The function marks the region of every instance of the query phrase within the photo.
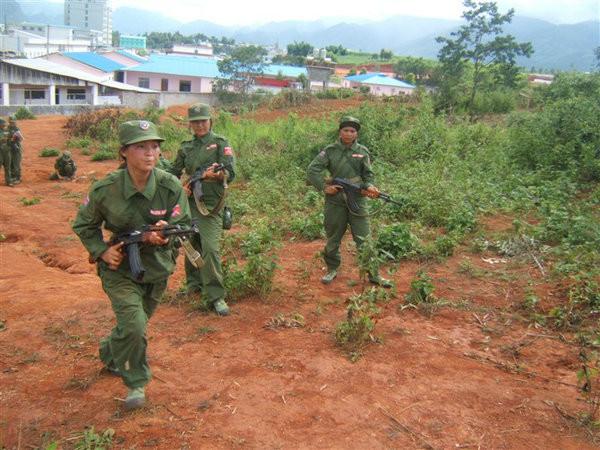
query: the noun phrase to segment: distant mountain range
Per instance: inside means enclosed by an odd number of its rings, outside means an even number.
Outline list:
[[[400,16],[391,17],[381,21],[354,23],[347,20],[334,24],[329,21],[293,21],[273,22],[258,26],[233,27],[220,25],[205,21],[196,21],[184,23],[163,16],[159,13],[128,7],[119,7],[113,13],[113,29],[125,34],[139,34],[152,31],[169,32],[178,31],[185,35],[201,33],[211,36],[234,38],[238,42],[284,46],[295,41],[306,41],[316,47],[340,44],[346,48],[368,52],[378,52],[383,48],[392,50],[395,54],[436,58],[440,46],[435,41],[436,36],[448,34],[460,26],[461,21]],[[568,70],[591,71],[595,65],[594,49],[600,45],[600,24],[598,20],[565,25],[559,25],[535,18],[515,16],[511,24],[504,27],[505,32],[512,34],[520,42],[532,42],[535,51],[532,58],[517,60],[523,67],[541,70]],[[18,0],[0,0],[1,8],[16,20],[25,20],[45,23],[62,24],[63,5],[59,3],[41,3],[25,1],[19,4]]]

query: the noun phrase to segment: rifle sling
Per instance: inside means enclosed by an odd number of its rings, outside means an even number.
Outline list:
[[[200,214],[205,217],[212,216],[216,215],[224,206],[227,193],[228,183],[227,185],[226,177],[226,173],[223,182],[224,192],[213,209],[209,211],[205,203],[202,199],[198,199],[195,195],[193,195],[195,203]],[[197,182],[204,182],[204,180],[200,180]],[[214,182],[210,181],[206,180],[206,182]]]

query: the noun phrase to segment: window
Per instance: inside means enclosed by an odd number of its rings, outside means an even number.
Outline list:
[[[67,89],[67,100],[85,100],[86,98],[86,92],[85,88],[81,89]]]
[[[189,80],[180,80],[179,85],[179,91],[182,92],[191,92],[191,81]]]
[[[150,87],[150,83],[149,78],[145,77],[139,77],[138,80],[138,86],[142,88],[148,88]]]
[[[45,94],[46,94],[45,90],[26,90],[24,91],[25,99],[28,100],[34,100],[45,99]]]
[[[168,91],[168,85],[169,80],[167,79],[161,79],[161,91]]]

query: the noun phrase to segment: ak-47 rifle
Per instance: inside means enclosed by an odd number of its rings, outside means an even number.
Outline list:
[[[200,254],[193,247],[187,237],[199,232],[197,225],[194,222],[190,228],[185,228],[180,225],[167,225],[163,227],[154,225],[147,225],[138,230],[134,230],[117,234],[108,243],[109,247],[122,242],[128,259],[130,268],[134,278],[138,281],[142,281],[146,270],[143,266],[140,255],[140,244],[144,244],[147,233],[156,232],[165,238],[172,237],[177,237],[184,249],[188,258],[193,265],[198,268],[202,267],[204,263]]]
[[[194,197],[197,201],[201,201],[204,195],[201,182],[204,178],[204,174],[206,170],[210,170],[215,173],[226,170],[225,164],[218,164],[214,166],[211,164],[210,164],[199,167],[188,181],[188,182],[193,193]]]
[[[374,193],[363,188],[359,185],[352,182],[344,178],[336,178],[326,180],[328,185],[341,187],[346,195],[347,205],[352,212],[357,213],[360,208],[356,200],[358,196],[363,196],[380,199],[388,203],[393,203],[402,207],[402,204],[392,199],[390,195],[383,192]]]

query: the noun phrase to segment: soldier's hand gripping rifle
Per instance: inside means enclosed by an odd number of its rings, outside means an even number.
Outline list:
[[[202,200],[204,194],[202,189],[202,185],[201,181],[205,179],[205,173],[208,169],[214,173],[223,172],[227,169],[223,164],[212,165],[214,164],[209,164],[200,167],[192,176],[188,181],[188,183],[193,194],[195,199],[198,201]]]
[[[195,267],[200,268],[204,263],[201,256],[193,247],[187,238],[195,233],[199,233],[196,222],[189,228],[185,228],[180,225],[169,225],[163,226],[147,225],[138,230],[121,233],[114,236],[108,243],[109,247],[122,242],[129,262],[130,269],[134,278],[138,281],[142,281],[145,273],[140,254],[140,244],[147,242],[148,237],[148,233],[155,232],[164,238],[177,237],[184,249],[189,260]]]
[[[392,199],[388,193],[369,191],[363,188],[359,185],[343,178],[335,178],[326,180],[328,185],[329,184],[333,186],[338,186],[342,188],[346,196],[347,205],[352,212],[357,213],[360,208],[356,200],[357,200],[358,196],[365,196],[371,198],[378,198],[388,203],[393,203],[402,207],[402,204]]]

